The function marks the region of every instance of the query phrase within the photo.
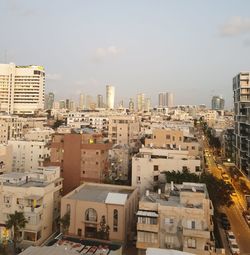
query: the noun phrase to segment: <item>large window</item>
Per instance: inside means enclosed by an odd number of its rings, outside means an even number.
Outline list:
[[[116,209],[114,209],[113,214],[113,231],[116,232],[118,231],[118,210]]]
[[[188,248],[194,248],[195,250],[196,246],[196,240],[192,238],[190,238],[187,240],[187,244]]]
[[[97,222],[97,213],[95,209],[91,208],[90,208],[86,210],[85,213],[85,219],[86,221],[90,221]]]

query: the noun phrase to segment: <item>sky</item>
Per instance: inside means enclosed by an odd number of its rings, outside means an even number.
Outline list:
[[[211,105],[211,99],[213,95],[222,95],[225,99],[227,108],[231,108],[233,95],[232,86],[232,78],[241,71],[250,70],[250,0],[244,0],[105,0],[45,0],[41,1],[27,0],[0,0],[0,63],[13,62],[19,65],[44,65],[46,72],[46,92],[53,91],[57,99],[69,98],[74,100],[78,99],[80,93],[90,94],[95,98],[97,94],[105,94],[105,85],[110,84],[116,87],[116,102],[122,100],[126,103],[138,93],[144,93],[151,98],[153,106],[157,104],[158,92],[173,92],[175,104],[202,104]]]

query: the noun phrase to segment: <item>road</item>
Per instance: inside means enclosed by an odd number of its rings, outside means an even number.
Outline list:
[[[243,209],[244,211],[243,204],[241,194],[233,184],[232,184],[235,189],[237,196],[233,197],[234,205],[233,205],[229,208],[223,207],[225,208],[221,208],[227,215],[231,224],[231,228],[235,235],[238,245],[240,249],[241,255],[250,255],[250,229],[243,217],[242,215]],[[217,168],[217,166],[211,152],[209,152],[210,157],[209,155],[207,158],[208,167],[210,172],[215,176],[220,179],[221,179],[221,170]],[[210,150],[209,149],[208,145],[206,140],[204,143],[204,149]],[[225,247],[226,251],[226,255],[229,251],[228,247]],[[225,167],[222,171],[226,171]]]

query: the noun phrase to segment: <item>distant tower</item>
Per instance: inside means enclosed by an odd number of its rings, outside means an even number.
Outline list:
[[[166,106],[170,108],[174,106],[174,98],[173,93],[169,92],[167,93],[166,94]]]
[[[107,85],[106,88],[106,107],[109,109],[114,109],[115,93],[115,87],[110,85]]]
[[[97,94],[97,107],[99,108],[103,108],[104,104],[103,103],[103,96],[99,94],[98,96]]]
[[[65,101],[65,108],[69,110],[70,108],[70,101],[71,100],[67,99]]]
[[[225,101],[222,97],[218,96],[213,96],[212,99],[211,104],[212,110],[224,110],[224,107]]]
[[[159,93],[158,98],[158,107],[160,107],[160,108],[165,106],[165,93]]]
[[[134,102],[132,98],[130,98],[129,103],[129,110],[130,112],[134,112]]]
[[[54,100],[54,93],[50,92],[49,93],[45,95],[45,110],[51,110],[53,108]]]
[[[85,106],[85,94],[81,93],[79,99],[79,110],[84,110]]]
[[[61,109],[65,109],[65,105],[66,107],[65,102],[64,100],[60,100],[59,103],[59,108]]]
[[[151,98],[146,98],[145,103],[145,111],[149,112],[151,108]]]
[[[141,112],[139,111],[144,111],[145,103],[145,94],[141,93],[139,94],[137,94],[137,111]]]
[[[86,107],[87,109],[91,109],[91,105],[93,104],[93,99],[91,95],[87,95],[86,98]]]

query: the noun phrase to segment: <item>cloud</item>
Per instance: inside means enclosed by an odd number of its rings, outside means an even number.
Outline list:
[[[95,59],[98,60],[104,59],[104,58],[112,56],[116,56],[120,54],[121,53],[121,49],[116,47],[116,46],[111,45],[113,46],[109,46],[105,48],[104,47],[100,47],[95,50]]]
[[[250,32],[250,18],[246,18],[238,16],[237,16],[230,18],[225,24],[221,26],[220,31],[220,35],[223,36],[235,36],[243,34],[248,33]]]
[[[61,78],[61,75],[56,73],[52,74],[48,73],[47,75],[46,73],[46,79],[49,80],[55,81],[60,80],[61,80],[62,76]]]

